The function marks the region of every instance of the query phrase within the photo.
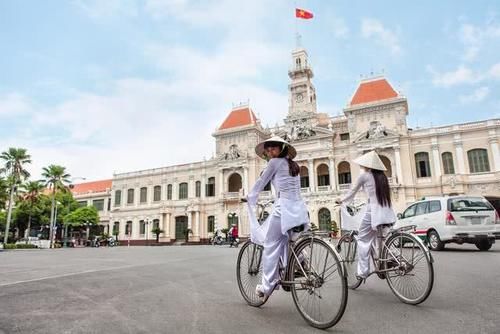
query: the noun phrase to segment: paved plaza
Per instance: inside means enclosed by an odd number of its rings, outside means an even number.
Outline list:
[[[320,332],[305,323],[295,308],[291,295],[280,290],[260,309],[247,306],[240,295],[235,278],[235,267],[238,250],[223,246],[170,246],[166,247],[131,247],[6,251],[0,252],[0,333],[254,333],[307,333]],[[498,333],[500,326],[500,244],[495,244],[490,252],[479,252],[472,246],[449,246],[446,251],[434,253],[436,278],[433,292],[427,301],[416,307],[400,303],[393,295],[385,282],[374,277],[356,291],[350,291],[347,309],[341,321],[328,331],[339,333]]]

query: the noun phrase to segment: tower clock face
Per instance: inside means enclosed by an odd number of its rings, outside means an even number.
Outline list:
[[[300,93],[296,95],[296,101],[297,103],[301,103],[303,101],[304,97],[302,93]]]

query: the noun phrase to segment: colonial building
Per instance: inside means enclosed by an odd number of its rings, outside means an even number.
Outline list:
[[[249,228],[246,207],[238,202],[255,182],[265,165],[264,161],[255,155],[254,148],[257,143],[276,134],[288,140],[296,147],[298,154],[295,160],[301,165],[300,176],[303,196],[309,208],[311,221],[323,229],[328,229],[334,212],[334,200],[348,190],[359,174],[359,167],[351,164],[352,160],[369,150],[376,149],[387,168],[395,209],[400,211],[408,204],[424,196],[447,194],[475,194],[500,198],[500,119],[491,119],[482,121],[421,129],[413,129],[406,124],[409,111],[406,97],[397,92],[384,77],[375,77],[361,81],[341,116],[331,116],[317,111],[316,91],[312,81],[313,73],[306,50],[298,49],[292,52],[292,66],[289,71],[289,108],[282,125],[264,129],[249,105],[242,105],[234,108],[213,135],[216,142],[216,156],[212,159],[181,165],[115,174],[111,180],[80,184],[74,190],[76,199],[98,206],[101,213],[101,223],[107,233],[117,233],[120,239],[130,239],[131,244],[141,244],[154,238],[152,228],[159,227],[162,231],[159,242],[168,243],[185,240],[187,228],[191,231],[189,241],[206,242],[216,226],[225,227],[232,223],[238,223],[241,237],[249,236]],[[271,198],[273,189],[268,188],[261,194],[261,198]]]

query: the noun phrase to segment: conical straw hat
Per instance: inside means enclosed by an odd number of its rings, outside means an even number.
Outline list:
[[[280,137],[278,136],[274,136],[260,143],[255,147],[255,151],[258,156],[262,158],[267,160],[267,158],[265,152],[264,146],[266,142],[272,142],[281,143],[282,145],[286,145],[288,148],[288,156],[292,159],[296,156],[296,152],[295,148],[286,141]]]
[[[387,169],[378,155],[375,151],[371,151],[355,159],[353,162],[361,166],[373,169],[384,171],[388,170]]]

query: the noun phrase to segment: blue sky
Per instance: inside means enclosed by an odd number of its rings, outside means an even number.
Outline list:
[[[287,112],[287,71],[291,63],[291,51],[295,46],[295,28],[301,32],[303,46],[308,50],[315,75],[319,111],[337,116],[347,103],[362,76],[384,73],[394,87],[408,98],[410,109],[409,124],[413,127],[426,127],[500,117],[500,5],[498,1],[377,1],[203,0],[116,0],[34,1],[0,1],[0,42],[2,46],[0,61],[0,151],[12,146],[27,148],[33,157],[32,174],[39,175],[41,167],[54,163],[65,165],[72,175],[94,179],[111,177],[113,172],[131,171],[202,160],[211,156],[216,148],[211,134],[224,119],[233,105],[248,100],[264,124],[274,125],[285,117]],[[313,11],[313,20],[295,22],[294,5]]]

